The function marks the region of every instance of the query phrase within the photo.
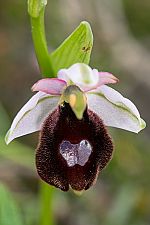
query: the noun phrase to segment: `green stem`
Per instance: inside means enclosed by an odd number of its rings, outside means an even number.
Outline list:
[[[42,5],[39,4],[43,4],[39,1],[39,2],[32,1],[28,1],[29,6],[28,10],[31,18],[31,24],[32,36],[36,55],[39,66],[43,77],[53,77],[54,73],[50,56],[48,50],[45,34],[44,17],[45,7],[42,8],[40,12],[36,14],[38,7]],[[41,182],[40,183],[39,191],[40,199],[40,212],[39,225],[54,225],[53,208],[53,203],[52,205],[53,197],[53,188],[45,183]]]
[[[41,182],[40,185],[40,205],[41,203],[40,218],[39,225],[54,225],[54,220],[52,203],[53,199],[53,191],[54,191],[53,187],[50,186],[45,183]]]
[[[48,77],[53,77],[54,74],[51,59],[48,50],[45,34],[44,17],[45,7],[43,7],[43,8],[39,14],[39,16],[35,18],[33,17],[31,17],[31,25],[32,35],[35,51],[38,62],[40,69],[41,72],[43,76]]]

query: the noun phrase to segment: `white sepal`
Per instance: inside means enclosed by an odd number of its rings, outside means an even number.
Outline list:
[[[145,128],[146,125],[143,119],[141,119],[140,115],[135,105],[128,99],[123,97],[120,93],[113,89],[105,85],[104,85],[94,90],[87,93],[88,107],[93,111],[98,114],[103,121],[106,126],[116,127],[119,128],[131,131],[137,133],[141,130]]]
[[[12,124],[9,130],[6,135],[5,140],[8,145],[13,139],[14,139],[21,136],[40,130],[43,122],[48,115],[57,107],[60,97],[56,96],[54,96],[41,92],[39,92],[33,96],[22,108],[18,113],[14,119]]]

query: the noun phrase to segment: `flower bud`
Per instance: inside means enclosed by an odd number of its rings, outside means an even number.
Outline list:
[[[45,7],[47,3],[47,0],[28,0],[28,12],[31,17],[36,18],[38,17],[40,13],[44,6]]]

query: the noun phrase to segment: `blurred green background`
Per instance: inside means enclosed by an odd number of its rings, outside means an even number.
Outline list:
[[[147,128],[137,135],[129,132],[117,129],[109,129],[115,144],[115,152],[112,160],[105,170],[101,172],[96,185],[79,197],[70,192],[64,193],[56,189],[53,191],[52,206],[49,212],[54,214],[55,224],[60,225],[150,225],[150,141],[149,137],[150,129],[149,125],[150,119],[149,113],[150,109],[150,0],[88,0],[49,0],[46,10],[46,33],[50,51],[54,50],[79,24],[82,20],[86,20],[90,22],[94,35],[94,46],[90,65],[95,68],[106,71],[110,71],[120,79],[120,83],[114,87],[136,104],[142,116],[147,121]],[[0,225],[45,225],[39,223],[39,216],[41,207],[39,189],[39,179],[37,175],[34,163],[34,150],[37,144],[38,134],[29,135],[18,139],[8,146],[4,142],[3,138],[10,125],[12,120],[16,113],[32,95],[30,88],[41,76],[39,71],[34,53],[30,30],[30,23],[27,11],[26,1],[12,0],[0,1]]]

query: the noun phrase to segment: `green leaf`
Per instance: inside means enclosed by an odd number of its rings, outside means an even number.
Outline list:
[[[60,69],[65,68],[67,68],[71,66],[73,64],[81,62],[87,64],[89,64],[91,52],[93,44],[93,36],[91,28],[88,22],[83,21],[76,29],[60,46],[51,54],[51,58],[53,65],[54,71],[55,69],[55,75]]]
[[[31,17],[36,18],[38,17],[42,9],[46,6],[47,2],[47,0],[28,0],[28,12]]]
[[[10,193],[4,185],[0,184],[0,225],[23,225],[22,217],[21,216],[19,207],[18,207]]]

